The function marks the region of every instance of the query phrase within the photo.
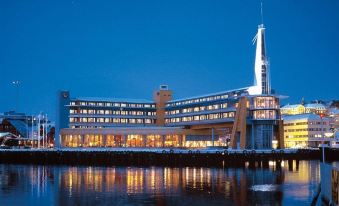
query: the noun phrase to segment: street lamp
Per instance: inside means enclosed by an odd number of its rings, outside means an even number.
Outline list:
[[[14,80],[16,81],[12,81],[12,86],[13,84],[16,88],[16,109],[19,110],[18,105],[19,107],[19,87],[21,83],[19,80]]]
[[[325,150],[324,152],[325,148],[325,142],[323,132],[323,120],[324,114],[322,113],[320,114],[321,122],[321,132],[322,146],[322,159],[324,164],[325,162]]]

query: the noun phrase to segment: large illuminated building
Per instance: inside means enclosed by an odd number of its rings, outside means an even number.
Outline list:
[[[255,75],[254,86],[182,99],[173,99],[172,92],[166,85],[162,85],[153,95],[153,101],[105,98],[73,98],[68,91],[59,92],[59,119],[60,137],[57,142],[63,147],[192,147],[225,146],[244,149],[255,149],[272,148],[274,143],[277,147],[283,148],[283,125],[281,119],[279,107],[280,103],[279,96],[271,93],[268,64],[266,56],[264,27],[261,23],[258,28],[256,39]]]

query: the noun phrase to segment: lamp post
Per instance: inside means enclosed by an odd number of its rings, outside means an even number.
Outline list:
[[[31,128],[31,148],[35,147],[34,146],[34,137],[33,139],[34,135],[34,117],[32,114],[31,119],[32,117],[31,125],[32,123]]]
[[[16,81],[12,81],[12,83],[14,86],[15,88],[16,86],[16,110],[18,111],[19,110],[18,106],[19,108],[19,87],[21,83],[19,80],[14,80]]]
[[[322,146],[322,159],[324,164],[325,162],[325,150],[324,152],[325,148],[325,144],[323,132],[323,120],[324,114],[322,113],[320,114],[321,122],[321,132]]]
[[[46,113],[45,118],[45,131],[46,129],[45,134],[46,135],[45,142],[45,146],[48,147],[49,147],[48,136],[48,117]]]

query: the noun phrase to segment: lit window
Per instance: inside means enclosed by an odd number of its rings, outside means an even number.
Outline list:
[[[97,118],[97,122],[102,123],[104,122],[104,118]]]

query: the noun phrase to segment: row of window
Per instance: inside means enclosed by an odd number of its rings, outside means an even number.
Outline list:
[[[78,110],[76,109],[70,109],[70,114],[89,114],[110,115],[126,115],[141,116],[145,115],[149,116],[153,116],[156,115],[156,112],[137,111],[133,111],[115,110],[103,110],[85,109]]]
[[[277,108],[278,106],[277,102],[275,98],[276,97],[256,97],[254,100],[254,108]]]
[[[87,134],[85,135],[61,135],[62,141],[61,140],[62,146],[69,147],[129,147],[176,147],[181,146],[182,142],[182,135],[165,135],[167,136],[159,135],[115,135],[107,134],[109,135],[95,134]]]
[[[257,110],[259,111],[254,111],[253,113],[254,119],[275,119],[276,117],[276,111],[272,110]]]
[[[294,132],[309,131],[323,131],[321,130],[326,131],[326,128],[320,129],[322,128],[305,128],[303,129],[288,129],[283,131],[288,132]]]
[[[289,135],[291,136],[286,136],[286,138],[306,138],[309,136],[307,135],[295,135],[293,136]]]
[[[314,134],[310,135],[290,135],[285,137],[288,138],[320,138],[323,136],[321,134],[317,134],[313,135]]]
[[[232,93],[228,94],[218,95],[208,97],[204,97],[200,98],[185,100],[186,101],[181,101],[169,103],[166,104],[166,106],[176,106],[190,104],[203,102],[219,100],[220,99],[226,99],[232,96],[232,97],[236,97],[239,95],[236,93]]]
[[[290,123],[285,123],[284,126],[288,126],[301,125],[321,125],[321,124],[325,125],[328,124],[324,121],[325,122],[310,121],[308,122],[304,122]]]
[[[124,107],[141,108],[155,108],[155,104],[148,104],[134,103],[130,103],[106,102],[97,102],[79,101],[73,101],[69,104],[72,106],[91,106],[108,107]]]
[[[199,121],[210,120],[226,118],[230,118],[234,117],[235,113],[233,112],[226,112],[224,113],[219,113],[204,115],[186,116],[186,117],[168,118],[165,121],[165,123],[173,123],[186,122]]]
[[[166,111],[166,115],[173,115],[183,113],[201,112],[202,111],[211,110],[224,109],[228,107],[227,103],[223,103],[221,104],[217,104],[206,106],[202,106],[187,108],[168,111]]]
[[[70,123],[112,123],[121,124],[119,123],[128,124],[152,124],[156,121],[154,119],[150,119],[132,118],[76,118],[70,117],[72,118],[69,118]]]

